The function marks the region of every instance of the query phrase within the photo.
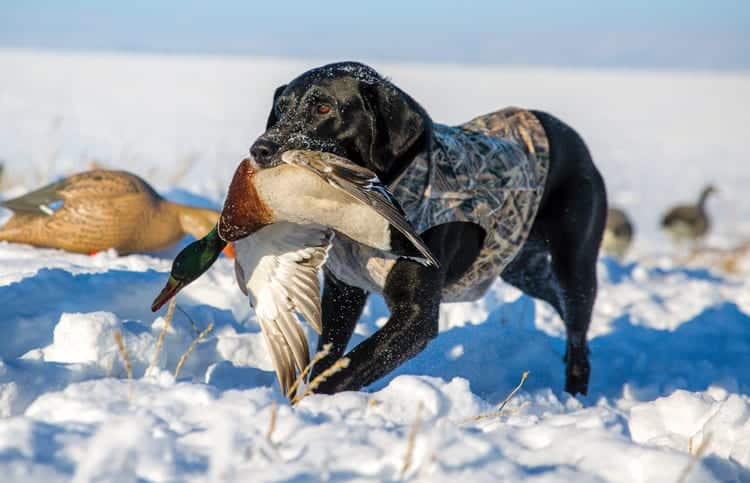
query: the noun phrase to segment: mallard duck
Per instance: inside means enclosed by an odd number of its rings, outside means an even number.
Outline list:
[[[211,266],[227,242],[234,242],[236,279],[240,287],[248,296],[264,335],[282,390],[287,393],[297,374],[310,361],[307,341],[295,315],[299,313],[319,334],[321,327],[320,291],[318,273],[326,258],[334,232],[396,256],[405,256],[435,267],[437,262],[400,212],[397,203],[373,173],[335,155],[309,151],[290,151],[281,156],[284,164],[257,171],[250,159],[243,160],[234,175],[218,225],[204,238],[186,247],[175,259],[167,284],[151,306],[156,311],[185,286],[197,278]]]
[[[607,221],[601,245],[601,249],[603,253],[614,256],[618,258],[622,258],[633,240],[634,228],[627,215],[623,210],[616,208],[609,208],[607,215]]]
[[[188,234],[200,239],[216,224],[219,215],[217,211],[174,203],[163,199],[147,182],[135,175],[124,171],[92,170],[62,179],[19,197],[0,202],[0,206],[10,209],[14,214],[0,230],[0,240],[89,254],[113,248],[122,254],[157,251],[169,247]]]
[[[365,245],[400,256],[412,257],[432,265],[439,264],[405,218],[396,201],[373,172],[342,157],[329,153],[305,150],[285,151],[281,157],[282,163],[274,168],[257,170],[250,158],[242,161],[234,174],[218,225],[219,236],[226,241],[238,240],[269,224],[282,221],[300,224],[316,224],[333,228],[338,232]]]
[[[705,203],[709,195],[717,191],[712,185],[708,185],[703,189],[696,205],[688,204],[675,206],[663,217],[661,225],[667,234],[676,242],[689,241],[694,241],[704,236],[708,231],[710,227],[710,220],[705,208]]]

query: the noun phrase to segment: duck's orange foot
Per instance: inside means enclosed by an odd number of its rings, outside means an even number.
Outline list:
[[[99,251],[95,250],[94,250],[88,253],[89,256],[93,256],[99,253]]]

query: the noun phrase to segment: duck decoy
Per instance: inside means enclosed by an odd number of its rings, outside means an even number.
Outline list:
[[[121,254],[156,251],[168,248],[188,234],[200,239],[216,224],[219,215],[218,211],[179,204],[165,200],[146,182],[138,176],[124,171],[104,170],[91,170],[62,179],[19,197],[0,202],[0,206],[12,210],[13,216],[0,230],[0,240],[89,254],[113,248]]]
[[[661,224],[663,230],[676,242],[689,241],[694,241],[703,237],[708,231],[710,227],[710,220],[705,208],[705,204],[708,196],[717,191],[714,186],[708,185],[702,191],[697,203],[679,205],[674,207],[664,215]]]
[[[633,225],[625,212],[621,209],[612,207],[608,209],[607,218],[604,234],[601,245],[601,249],[603,253],[622,259],[627,250],[632,242],[634,231]]]
[[[286,395],[298,372],[309,362],[309,351],[305,335],[295,315],[299,313],[319,334],[321,327],[320,291],[318,273],[326,258],[333,236],[344,236],[387,253],[394,257],[405,256],[427,265],[437,266],[437,262],[402,214],[396,202],[374,173],[336,155],[311,151],[284,152],[280,166],[257,170],[250,159],[243,160],[234,175],[217,227],[204,238],[186,247],[175,259],[167,284],[151,306],[155,312],[180,290],[208,269],[228,242],[234,242],[236,278],[239,286],[248,296],[264,335],[281,388]]]

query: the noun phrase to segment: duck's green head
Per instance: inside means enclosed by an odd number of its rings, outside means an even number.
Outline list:
[[[155,312],[187,285],[201,276],[217,259],[227,243],[219,238],[216,226],[206,236],[188,245],[178,254],[173,263],[170,275],[166,285],[152,303],[151,310]]]

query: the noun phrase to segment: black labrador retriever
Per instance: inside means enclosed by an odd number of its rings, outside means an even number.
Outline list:
[[[596,293],[595,265],[606,217],[607,204],[604,184],[581,137],[572,128],[545,112],[528,111],[538,120],[549,144],[549,165],[539,204],[525,242],[502,271],[501,278],[531,296],[548,302],[557,310],[567,329],[566,372],[565,390],[572,394],[587,392],[590,370],[586,337]],[[419,155],[430,157],[436,127],[422,106],[372,69],[360,63],[343,62],[312,69],[277,89],[265,132],[253,143],[250,152],[260,166],[274,166],[286,149],[311,149],[335,153],[373,170],[386,185],[395,182]],[[444,287],[464,274],[480,254],[486,233],[478,224],[464,222],[438,224],[420,234],[440,263],[440,267],[425,266],[408,258],[400,258],[390,267],[381,290],[390,311],[390,318],[383,327],[348,353],[349,366],[335,373],[316,389],[324,394],[359,389],[379,379],[424,349],[438,333],[439,308]],[[314,367],[313,376],[326,369],[343,354],[368,297],[367,288],[348,285],[326,269],[323,297],[323,330],[318,349],[331,342],[333,350]]]

